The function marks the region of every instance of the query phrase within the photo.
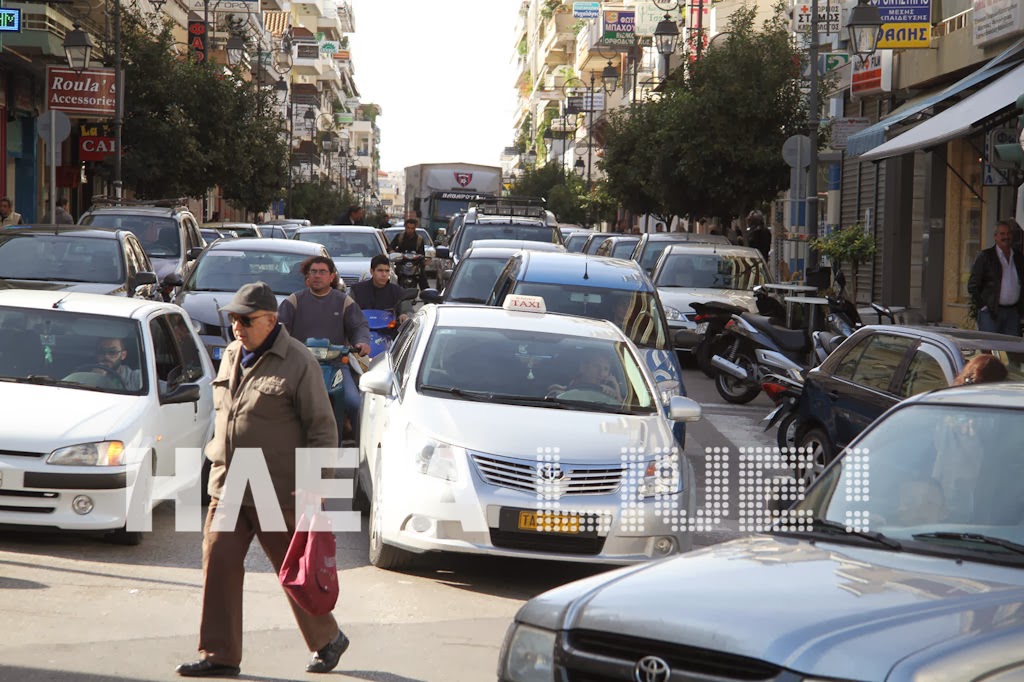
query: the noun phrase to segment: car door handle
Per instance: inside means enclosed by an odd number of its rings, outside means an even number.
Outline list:
[[[827,391],[827,395],[830,400],[835,401],[839,399],[839,392],[835,390],[829,390],[831,391]]]

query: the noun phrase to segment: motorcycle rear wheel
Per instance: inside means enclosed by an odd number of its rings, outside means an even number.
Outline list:
[[[797,416],[794,412],[785,417],[779,422],[777,430],[777,444],[780,449],[791,448],[796,448],[796,434],[799,426],[797,422]]]
[[[733,404],[745,404],[755,399],[761,391],[760,385],[752,385],[746,381],[740,380],[716,369],[715,380],[715,387],[721,397],[726,401]],[[754,376],[756,372],[756,363],[743,353],[739,353],[733,361],[748,372],[748,376]]]

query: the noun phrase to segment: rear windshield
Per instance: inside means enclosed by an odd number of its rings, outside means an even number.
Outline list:
[[[448,287],[446,298],[447,302],[484,303],[489,297],[501,271],[507,262],[507,258],[484,258],[472,257],[461,262]]]
[[[81,223],[97,227],[116,228],[132,232],[138,239],[146,253],[152,258],[179,258],[181,248],[180,230],[176,221],[171,218],[140,216],[129,216],[117,214],[101,213],[86,216]]]
[[[298,240],[322,244],[332,257],[363,257],[370,258],[385,253],[376,234],[363,232],[345,232],[341,231],[329,232],[323,232],[305,231],[296,236]]]
[[[472,223],[464,225],[457,249],[457,255],[461,258],[474,241],[482,239],[493,239],[531,241],[557,244],[561,244],[560,234],[557,227],[544,225],[519,224]]]
[[[117,239],[103,239],[58,235],[35,234],[31,235],[0,235],[0,278],[28,280],[99,283],[119,284],[125,280],[120,244]]]
[[[670,253],[665,260],[655,282],[656,286],[740,290],[750,291],[755,286],[763,284],[769,280],[764,262],[761,258],[751,255],[708,253]]]

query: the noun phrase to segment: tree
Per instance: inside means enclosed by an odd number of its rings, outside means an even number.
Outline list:
[[[850,294],[851,300],[856,301],[856,285],[860,265],[869,261],[875,253],[876,245],[873,235],[866,231],[860,224],[834,230],[825,237],[812,239],[809,243],[811,250],[829,258],[834,272],[838,273],[844,264],[849,263],[851,267]]]
[[[512,196],[527,196],[544,198],[547,202],[547,208],[553,212],[561,222],[576,223],[583,223],[586,215],[583,196],[585,192],[581,181],[571,172],[564,178],[561,164],[549,162],[542,167],[527,171],[513,183],[510,192]]]
[[[293,184],[287,196],[287,210],[289,216],[306,218],[313,224],[333,224],[355,200],[348,192],[341,192],[334,183],[320,182],[302,182]]]
[[[287,144],[281,134],[283,122],[274,109],[270,94],[245,81],[237,71],[225,75],[222,65],[196,61],[177,53],[170,22],[155,25],[137,12],[123,8],[122,52],[126,74],[123,133],[123,172],[126,188],[133,189],[139,197],[199,196],[218,184],[225,188],[225,196],[251,211],[261,210],[279,195],[286,178]]]
[[[730,17],[729,38],[689,66],[686,75],[678,71],[670,78],[660,99],[639,103],[611,116],[602,164],[610,194],[626,208],[636,212],[730,216],[741,214],[772,199],[789,184],[789,169],[781,155],[782,145],[790,135],[806,132],[808,117],[799,79],[800,52],[791,45],[788,22],[780,6],[759,32],[754,30],[755,7],[740,8]]]

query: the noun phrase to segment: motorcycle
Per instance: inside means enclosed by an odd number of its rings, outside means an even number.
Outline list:
[[[423,267],[423,256],[413,252],[407,252],[403,253],[395,253],[391,254],[394,269],[398,279],[398,284],[404,288],[419,288],[420,280]]]
[[[326,338],[308,338],[305,343],[307,348],[317,360],[320,366],[323,378],[332,402],[336,399],[341,405],[344,377],[342,367],[349,362],[349,355],[352,349],[348,346],[333,344]]]
[[[780,449],[796,447],[796,436],[798,408],[803,386],[803,381],[787,376],[772,374],[767,376],[762,384],[762,389],[769,398],[777,405],[762,421],[766,432],[777,424],[776,442]]]
[[[371,359],[383,352],[390,350],[399,328],[398,317],[395,311],[367,308],[362,311],[367,320],[370,338],[370,352],[367,358]],[[418,290],[414,288],[409,288],[399,303],[398,309],[399,313],[411,314],[411,307],[401,305],[406,301],[414,301],[418,295]]]
[[[693,320],[698,324],[696,334],[702,334],[703,338],[693,350],[693,356],[700,370],[710,378],[714,378],[715,370],[711,363],[711,358],[715,354],[713,350],[716,340],[722,332],[734,314],[740,314],[746,310],[742,307],[720,302],[694,302],[689,305],[697,313]]]

